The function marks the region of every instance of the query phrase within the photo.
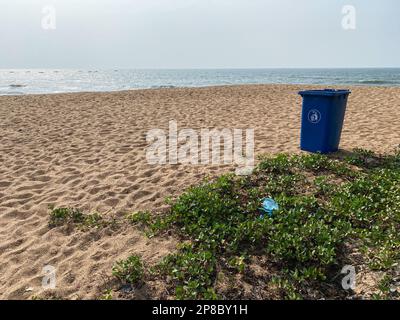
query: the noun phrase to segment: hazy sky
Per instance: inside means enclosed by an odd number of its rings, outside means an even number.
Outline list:
[[[0,0],[0,68],[246,68],[269,67],[400,67],[400,0],[394,0],[92,0]],[[356,30],[345,30],[342,26],[342,9],[344,5],[353,5],[356,9]],[[56,14],[56,29],[42,29],[42,22],[48,12],[41,12],[45,6],[53,6]]]

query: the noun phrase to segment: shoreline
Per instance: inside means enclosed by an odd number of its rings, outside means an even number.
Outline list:
[[[87,91],[65,92],[43,93],[33,93],[9,94],[0,94],[0,98],[5,97],[49,96],[64,95],[87,94],[114,94],[131,92],[144,91],[173,90],[186,90],[207,89],[231,87],[233,88],[238,87],[244,87],[263,86],[267,87],[280,86],[287,86],[300,87],[304,89],[309,88],[326,89],[324,88],[342,89],[345,87],[350,89],[353,88],[359,88],[382,89],[384,88],[389,89],[400,89],[400,85],[395,86],[391,85],[354,84],[346,85],[342,85],[334,84],[330,85],[314,84],[303,84],[281,83],[256,83],[252,84],[246,83],[244,84],[226,84],[216,85],[194,86],[166,86],[143,88],[136,88],[120,90],[102,91]]]

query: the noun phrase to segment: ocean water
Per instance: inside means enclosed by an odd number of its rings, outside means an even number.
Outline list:
[[[383,69],[222,69],[154,70],[130,70],[126,69],[116,70],[41,70],[37,69],[27,70],[0,70],[0,95],[40,94],[45,93],[113,91],[146,88],[197,87],[221,85],[258,84],[296,84],[337,85],[348,86],[353,85],[376,86],[400,86],[400,69],[390,68]]]

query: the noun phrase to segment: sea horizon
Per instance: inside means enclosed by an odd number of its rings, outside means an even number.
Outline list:
[[[0,95],[16,95],[85,92],[108,92],[140,89],[202,87],[228,85],[276,84],[344,86],[372,86],[395,87],[400,86],[400,68],[395,67],[341,68],[330,68],[202,68],[180,69],[127,69],[113,68],[59,69],[32,68],[28,69],[0,69]]]

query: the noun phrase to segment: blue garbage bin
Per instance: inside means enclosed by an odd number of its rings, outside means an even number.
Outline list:
[[[345,113],[348,97],[351,92],[347,90],[324,89],[326,90],[314,90],[300,91],[299,93],[303,98],[302,114],[301,137],[301,141],[300,146],[302,150],[313,152],[325,153],[334,152],[338,150],[340,139]]]

